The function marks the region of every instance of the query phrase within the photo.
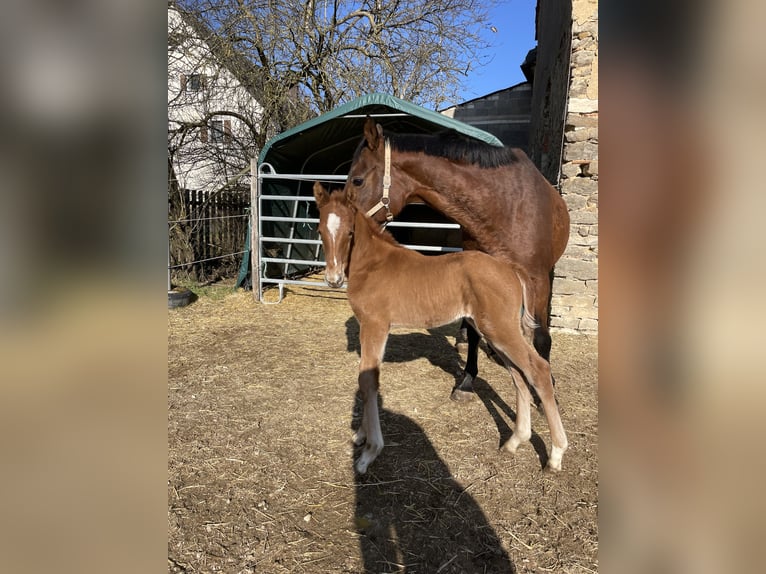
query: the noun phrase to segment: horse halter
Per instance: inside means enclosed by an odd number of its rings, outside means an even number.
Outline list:
[[[371,217],[375,214],[383,207],[386,211],[386,222],[392,221],[394,217],[390,209],[389,191],[391,183],[390,166],[391,168],[391,147],[389,139],[385,137],[384,148],[384,153],[385,161],[384,166],[383,189],[383,194],[381,200],[370,209],[366,214]]]

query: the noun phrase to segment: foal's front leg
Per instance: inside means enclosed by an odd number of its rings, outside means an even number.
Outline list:
[[[378,394],[380,366],[382,359],[388,334],[388,326],[362,323],[360,327],[361,358],[358,382],[361,396],[363,401],[363,411],[361,425],[354,438],[355,444],[360,445],[366,441],[365,446],[356,464],[356,469],[360,474],[364,474],[369,466],[380,453],[384,445],[380,423],[377,398]]]

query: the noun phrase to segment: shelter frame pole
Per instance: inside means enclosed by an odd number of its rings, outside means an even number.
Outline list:
[[[250,216],[251,242],[250,240],[251,258],[251,279],[254,301],[261,302],[260,253],[260,206],[259,202],[260,190],[260,179],[257,167],[257,158],[251,158],[251,180],[250,199],[251,203]]]

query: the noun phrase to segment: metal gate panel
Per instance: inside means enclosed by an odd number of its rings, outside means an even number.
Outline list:
[[[262,194],[264,181],[304,182],[345,183],[347,176],[322,174],[278,174],[269,163],[261,163],[256,171],[257,176],[254,180],[251,215],[251,249],[254,297],[265,304],[263,297],[264,288],[268,285],[278,285],[280,297],[273,303],[280,303],[284,296],[284,285],[309,285],[329,288],[325,283],[305,278],[307,274],[314,272],[327,264],[321,257],[321,240],[316,229],[319,221],[317,217],[298,217],[299,206],[315,203],[314,195]],[[434,229],[450,230],[461,229],[457,223],[407,222],[396,220],[388,224],[388,228]],[[461,252],[460,248],[437,245],[424,245],[402,244],[408,248],[430,253]],[[269,277],[267,271],[269,264],[280,265],[283,270],[281,277]],[[290,215],[273,215],[275,202],[283,203],[278,209]],[[285,256],[280,257],[275,249],[269,245],[285,246]],[[313,253],[307,250],[297,251],[296,246],[313,246]]]

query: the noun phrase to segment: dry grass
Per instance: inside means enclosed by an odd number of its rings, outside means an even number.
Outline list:
[[[476,401],[460,405],[448,399],[460,366],[454,343],[455,327],[426,331],[396,331],[390,337],[381,376],[382,423],[386,447],[364,477],[354,476],[351,428],[357,421],[355,390],[358,359],[358,327],[342,292],[292,287],[281,305],[257,305],[249,292],[236,292],[219,299],[203,297],[189,307],[169,311],[169,572],[407,572],[411,573],[506,572],[597,572],[597,339],[555,333],[552,360],[564,424],[571,442],[561,475],[543,474],[538,451],[551,443],[544,417],[533,414],[534,446],[522,447],[515,456],[497,450],[513,429],[514,394],[507,372],[481,355]]]

